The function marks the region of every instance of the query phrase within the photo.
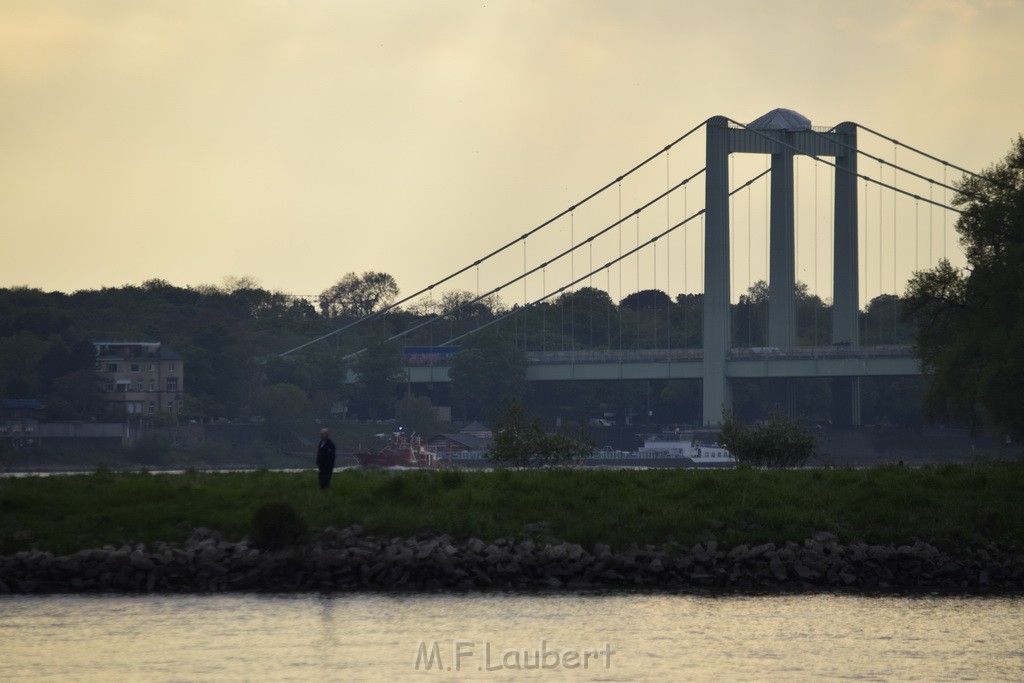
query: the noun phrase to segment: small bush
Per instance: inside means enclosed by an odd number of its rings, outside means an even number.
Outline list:
[[[509,408],[496,425],[493,440],[487,452],[487,458],[497,466],[523,468],[534,467],[571,466],[579,463],[582,459],[593,452],[593,443],[579,440],[562,433],[547,433],[539,423],[528,418],[522,404],[515,403]]]
[[[796,422],[788,420],[777,412],[773,412],[768,422],[748,426],[742,424],[729,413],[726,414],[719,441],[729,450],[739,463],[758,467],[781,468],[802,466],[817,450],[817,438],[809,428]]]
[[[274,550],[279,549],[300,543],[306,536],[308,529],[308,525],[295,508],[289,503],[281,501],[266,502],[256,510],[252,520],[251,542],[256,547],[267,550]]]

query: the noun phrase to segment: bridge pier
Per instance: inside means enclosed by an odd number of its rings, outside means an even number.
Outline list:
[[[725,411],[732,407],[725,368],[731,344],[730,305],[728,170],[731,153],[771,154],[770,240],[768,345],[786,353],[796,347],[794,160],[795,154],[835,157],[835,178],[833,307],[832,342],[854,347],[859,346],[859,294],[858,273],[856,124],[843,123],[830,130],[814,130],[806,118],[792,111],[774,110],[745,127],[729,125],[727,117],[715,116],[706,123],[705,250],[703,416],[704,425],[720,424]],[[859,382],[838,391],[848,409],[843,421],[859,423]],[[793,380],[779,378],[780,396],[791,413],[795,405]]]
[[[785,148],[771,155],[769,278],[769,287],[767,345],[786,351],[794,349],[796,332],[795,293],[796,283],[794,198],[794,155],[791,149]],[[793,136],[783,131],[784,139],[788,141]]]
[[[837,426],[861,426],[861,402],[860,377],[836,377],[831,379],[832,411],[832,423]]]
[[[726,361],[731,344],[729,231],[728,172],[730,150],[728,120],[718,115],[709,120],[706,127],[706,141],[704,290],[702,412],[703,424],[713,426],[722,424],[725,411],[731,410],[731,393],[725,371]]]
[[[835,133],[845,145],[835,156],[836,170],[834,184],[834,217],[832,342],[859,347],[859,281],[857,185],[857,145],[856,124],[845,122],[835,126]]]

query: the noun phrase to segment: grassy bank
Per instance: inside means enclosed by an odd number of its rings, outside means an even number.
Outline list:
[[[248,534],[255,510],[268,500],[291,503],[312,529],[362,524],[368,532],[391,537],[430,532],[489,540],[505,537],[571,541],[589,547],[600,541],[620,550],[633,544],[694,543],[714,538],[723,545],[801,540],[820,530],[836,532],[841,540],[899,544],[915,537],[938,544],[991,541],[1024,548],[1024,465],[965,466],[777,471],[740,470],[554,471],[337,472],[330,490],[317,490],[315,473],[240,472],[236,473],[122,474],[103,471],[80,475],[0,479],[0,555],[31,548],[65,552],[111,544],[181,541],[197,526],[215,529],[234,541]]]

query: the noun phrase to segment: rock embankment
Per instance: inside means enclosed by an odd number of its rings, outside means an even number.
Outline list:
[[[0,558],[0,593],[152,592],[183,593],[262,591],[630,589],[809,590],[853,589],[875,591],[943,590],[964,591],[1024,589],[1024,556],[992,545],[943,551],[925,542],[901,545],[840,544],[834,535],[823,531],[800,543],[742,545],[725,550],[712,541],[690,547],[678,545],[636,548],[616,553],[602,543],[589,550],[572,543],[537,545],[529,540],[499,539],[489,543],[475,538],[459,544],[446,535],[386,539],[365,534],[360,527],[325,530],[303,545],[274,551],[260,550],[243,542],[228,542],[209,530],[198,529],[184,545],[104,547],[61,556],[42,551],[27,551]]]

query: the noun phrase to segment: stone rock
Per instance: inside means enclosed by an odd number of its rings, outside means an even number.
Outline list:
[[[782,582],[786,580],[787,576],[786,566],[780,558],[777,556],[771,559],[769,566],[771,572],[778,582]]]
[[[803,563],[798,562],[793,565],[794,572],[803,580],[811,580],[819,578],[821,576],[820,572],[814,570],[803,564]]]
[[[304,546],[266,553],[241,542],[232,544],[209,530],[197,529],[181,547],[159,543],[148,549],[140,545],[85,550],[62,557],[38,549],[0,557],[0,593],[118,591],[213,592],[251,590],[358,590],[362,589],[475,590],[493,587],[507,590],[645,587],[671,589],[698,586],[729,588],[836,586],[857,589],[900,587],[920,589],[1024,588],[1024,555],[991,545],[948,552],[920,540],[896,546],[840,545],[831,533],[821,532],[799,543],[744,545],[722,550],[714,539],[690,548],[671,543],[658,547],[650,545],[615,553],[605,544],[595,544],[592,553],[573,543],[555,543],[539,548],[530,540],[497,539],[489,544],[475,537],[460,544],[446,535],[423,534],[410,538],[376,538],[351,528],[324,531]]]

